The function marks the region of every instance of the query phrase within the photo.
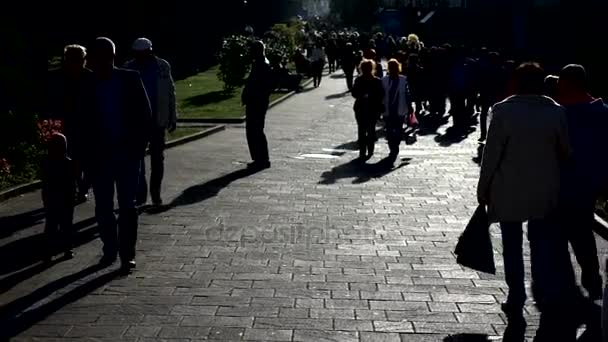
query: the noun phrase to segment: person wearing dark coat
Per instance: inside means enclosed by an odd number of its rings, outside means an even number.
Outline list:
[[[353,44],[349,42],[345,46],[343,50],[340,58],[342,69],[346,77],[346,81],[348,90],[351,91],[353,86],[353,82],[354,74],[353,76],[356,66],[356,59],[355,52],[353,48]]]
[[[269,98],[272,91],[272,70],[268,61],[265,55],[265,46],[262,41],[257,41],[252,44],[251,51],[254,58],[251,71],[242,93],[242,102],[246,107],[246,135],[252,161],[247,167],[254,169],[265,169],[271,166],[269,156],[267,139],[264,131],[266,114],[269,106]]]
[[[122,271],[129,271],[136,267],[135,259],[138,224],[138,215],[136,204],[140,163],[145,153],[149,140],[149,133],[152,122],[151,106],[138,71],[116,68],[114,64],[115,52],[115,45],[109,38],[101,37],[94,41],[91,62],[95,78],[94,87],[95,107],[88,120],[87,135],[87,146],[96,206],[95,211],[103,247],[103,256],[99,263],[104,266],[112,264],[120,255]],[[115,188],[118,201],[118,221],[114,213],[114,202]]]
[[[358,142],[360,153],[359,157],[361,161],[373,157],[376,138],[376,133],[375,128],[380,114],[383,110],[383,103],[384,91],[381,79],[374,75],[375,62],[372,60],[364,60],[360,66],[362,74],[356,79],[352,90],[352,94],[355,99],[354,109],[358,130]]]

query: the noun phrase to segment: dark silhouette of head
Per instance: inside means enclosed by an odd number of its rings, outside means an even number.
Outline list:
[[[265,46],[263,42],[258,40],[254,41],[251,45],[251,55],[254,60],[258,60],[264,58],[265,58]]]
[[[87,55],[86,48],[80,45],[72,44],[74,45],[68,45],[64,48],[63,65],[64,70],[70,75],[75,76],[79,75],[83,71],[85,66],[86,56]]]
[[[548,75],[545,79],[545,90],[544,94],[554,99],[556,99],[558,92],[558,85],[559,77],[554,75]]]
[[[135,59],[138,63],[144,63],[149,60],[154,56],[153,52],[152,43],[149,39],[145,38],[139,38],[134,41],[132,45],[133,55]]]
[[[559,85],[560,93],[562,92],[565,94],[574,94],[587,93],[587,74],[585,69],[582,65],[574,64],[570,64],[563,68],[560,73],[559,78]]]
[[[363,76],[369,77],[373,77],[376,66],[376,64],[373,60],[367,59],[366,59],[361,62],[360,66],[360,70],[361,70]]]
[[[103,37],[97,37],[93,43],[91,60],[92,62],[92,67],[94,71],[102,73],[110,71],[114,68],[114,62],[115,54],[116,50],[115,45],[109,38]]]
[[[545,72],[539,64],[534,62],[529,62],[521,64],[516,70],[515,73],[516,94],[521,95],[542,95],[544,91]]]
[[[388,72],[391,77],[395,77],[399,75],[401,73],[402,67],[401,63],[398,60],[394,59],[390,59],[388,63]]]

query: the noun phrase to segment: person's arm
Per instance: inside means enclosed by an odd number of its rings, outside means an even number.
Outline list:
[[[139,133],[139,142],[142,146],[137,146],[139,150],[136,152],[144,154],[149,141],[149,135],[152,125],[152,112],[150,102],[141,78],[138,73],[131,73],[132,77],[132,90],[134,110],[137,116],[137,122],[140,129],[138,129]]]
[[[405,97],[408,109],[408,113],[407,114],[408,116],[415,112],[414,111],[411,94],[409,86],[409,82],[408,82],[407,78],[404,78],[404,84],[405,82],[404,89]]]
[[[354,82],[353,88],[352,88],[351,92],[352,96],[356,99],[360,99],[362,96],[361,83],[361,79],[358,77],[357,77]]]
[[[482,160],[480,177],[477,190],[477,196],[480,204],[488,204],[490,187],[494,175],[500,164],[508,138],[504,128],[503,117],[500,112],[495,109],[495,113],[489,128],[486,145],[484,151]]]
[[[175,131],[177,123],[177,117],[176,96],[175,83],[172,76],[171,67],[169,63],[167,63],[167,67],[169,87],[168,93],[169,99],[169,132]]]

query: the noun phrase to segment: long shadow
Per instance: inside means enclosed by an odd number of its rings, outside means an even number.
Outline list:
[[[260,171],[260,170],[244,168],[230,173],[204,183],[193,186],[185,190],[177,197],[169,203],[159,208],[148,210],[148,214],[159,214],[170,210],[177,207],[199,203],[218,195],[221,190],[236,180],[250,176]]]
[[[4,275],[10,273],[20,270],[41,261],[43,256],[40,251],[44,250],[45,244],[45,238],[43,233],[40,233],[17,240],[0,247],[0,260],[4,260],[0,265],[0,275]],[[96,218],[90,218],[79,222],[74,225],[74,246],[80,246],[94,240],[97,236]],[[27,271],[12,275],[4,279],[0,280],[0,289],[14,286],[14,284],[24,280],[36,274],[29,274],[34,271]]]
[[[97,265],[93,265],[71,275],[66,276],[41,287],[30,294],[15,300],[3,306],[0,310],[0,336],[8,338],[16,336],[60,309],[69,304],[74,302],[118,277],[121,273],[117,270],[102,274],[94,278],[59,297],[47,303],[27,311],[24,311],[56,292],[77,281],[101,271],[103,268]]]
[[[202,106],[223,101],[233,97],[233,95],[225,93],[224,91],[212,91],[204,94],[196,95],[186,99],[184,101],[187,106]]]
[[[356,178],[351,182],[354,184],[359,184],[364,183],[373,179],[380,178],[409,164],[410,159],[401,160],[399,164],[396,166],[393,159],[387,157],[374,164],[364,164],[358,159],[351,160],[351,161],[333,168],[329,171],[324,172],[321,176],[321,180],[317,183],[325,185],[335,184],[339,179],[350,178]]]
[[[330,78],[335,79],[347,78],[346,77],[346,75],[342,73],[338,74],[334,74],[330,75]]]
[[[344,143],[334,147],[333,149],[340,150],[348,150],[355,151],[359,149],[357,141],[352,141],[350,142]]]
[[[449,119],[447,116],[432,115],[428,114],[419,118],[420,124],[418,131],[418,135],[430,135],[437,134],[438,129],[442,126],[448,123]]]
[[[0,238],[5,238],[10,236],[14,233],[18,231],[26,229],[34,226],[40,223],[44,220],[45,214],[44,208],[41,208],[11,216],[0,217]]]
[[[345,91],[341,93],[332,94],[325,97],[326,100],[329,100],[341,98],[345,97],[351,93],[349,91]]]
[[[488,335],[482,334],[459,334],[455,335],[451,335],[443,339],[444,342],[484,342],[491,341],[488,339]]]
[[[470,134],[476,131],[475,127],[469,126],[463,129],[457,129],[452,127],[447,130],[445,134],[436,136],[435,140],[440,146],[444,147],[448,147],[454,144],[457,144],[467,139]]]

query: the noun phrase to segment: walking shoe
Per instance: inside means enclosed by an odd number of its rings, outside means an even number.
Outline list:
[[[134,259],[130,259],[132,260],[124,261],[124,259],[121,263],[121,267],[120,270],[123,272],[127,273],[132,271],[132,270],[136,268],[136,263]]]
[[[510,308],[506,302],[501,305],[502,312],[503,311],[507,317],[507,327],[504,333],[503,338],[503,342],[524,342],[527,325],[523,315],[523,308],[519,309]]]

